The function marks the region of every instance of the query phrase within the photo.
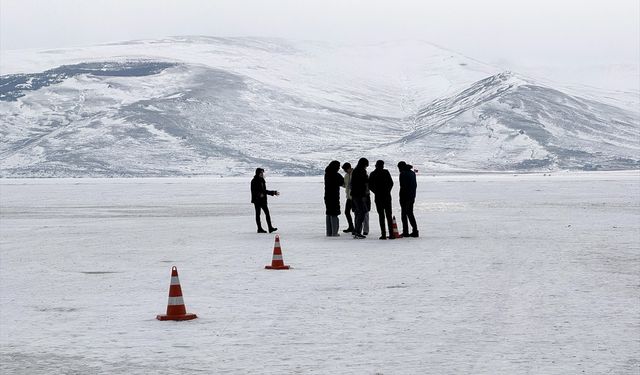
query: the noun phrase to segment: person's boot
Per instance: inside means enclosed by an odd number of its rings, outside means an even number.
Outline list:
[[[345,233],[349,233],[353,232],[354,228],[350,227],[342,231]]]
[[[385,240],[387,239],[386,234],[382,234],[379,238],[381,240]]]
[[[417,230],[413,230],[413,231],[410,235],[410,237],[415,237],[415,238],[419,237],[419,231]]]
[[[267,233],[264,229],[260,228],[258,228],[257,233]]]
[[[274,227],[270,227],[269,229],[269,233],[270,233],[274,232],[278,230],[278,228]]]

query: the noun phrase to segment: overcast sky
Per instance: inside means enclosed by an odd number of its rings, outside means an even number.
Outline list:
[[[69,47],[107,42],[177,35],[256,36],[353,42],[406,39],[422,39],[489,62],[505,60],[526,64],[609,63],[640,63],[640,0],[414,0],[356,0],[138,0],[0,0],[0,48],[7,49]]]

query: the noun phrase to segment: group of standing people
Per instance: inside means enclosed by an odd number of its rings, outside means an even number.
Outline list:
[[[330,237],[339,236],[339,217],[341,213],[340,194],[340,189],[344,187],[346,200],[344,213],[349,226],[343,232],[352,234],[354,239],[364,239],[369,233],[369,213],[371,209],[371,193],[374,193],[376,209],[378,214],[381,233],[380,240],[393,239],[392,199],[391,192],[394,185],[390,172],[384,168],[384,161],[378,160],[373,171],[368,175],[369,161],[365,158],[361,158],[354,169],[348,161],[341,166],[345,176],[340,174],[341,165],[339,161],[333,161],[325,168],[324,183],[324,199],[326,211],[326,235]],[[399,170],[401,218],[403,230],[402,237],[418,237],[419,233],[413,211],[417,185],[416,176],[412,166],[402,161],[397,164]],[[264,175],[264,169],[258,167],[251,182],[251,201],[254,205],[255,211],[255,219],[258,233],[271,233],[279,229],[272,225],[270,214],[267,203],[267,196],[280,196],[278,190],[267,190]],[[265,214],[267,225],[267,230],[263,229],[261,222],[261,212]],[[351,214],[352,210],[356,216],[353,220]],[[412,229],[409,233],[409,223]]]
[[[370,193],[374,192],[376,209],[378,213],[381,233],[380,240],[394,239],[392,227],[392,202],[391,193],[394,183],[389,171],[384,168],[384,161],[378,160],[375,166],[375,170],[368,174],[369,161],[365,158],[361,158],[353,170],[348,162],[343,164],[342,168],[345,173],[344,177],[339,173],[340,161],[333,161],[326,167],[324,178],[325,193],[324,198],[326,210],[326,236],[339,236],[340,194],[340,188],[345,188],[346,203],[344,212],[349,226],[343,232],[352,234],[354,239],[365,239],[368,233],[369,212],[371,208],[371,200]],[[413,210],[417,185],[416,176],[412,166],[402,161],[397,164],[399,169],[401,217],[403,228],[402,237],[418,237],[419,233]],[[355,212],[355,222],[351,216],[351,211]],[[410,223],[412,231],[408,232]]]

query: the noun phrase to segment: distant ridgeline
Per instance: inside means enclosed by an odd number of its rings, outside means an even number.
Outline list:
[[[175,63],[161,62],[146,60],[129,60],[120,62],[90,62],[71,65],[65,65],[39,73],[27,74],[13,74],[0,76],[0,101],[15,101],[20,97],[24,96],[26,91],[32,91],[55,84],[60,83],[69,78],[79,75],[87,74],[97,76],[134,77],[147,76],[157,74],[168,68],[175,66]]]
[[[349,46],[259,38],[174,37],[54,51],[16,51],[3,56],[3,67],[12,72],[31,72],[0,76],[0,177],[141,177],[164,176],[227,176],[252,174],[257,166],[281,175],[320,175],[331,160],[355,162],[361,157],[384,160],[390,169],[403,159],[424,173],[487,172],[535,172],[561,170],[603,170],[640,169],[640,112],[635,91],[597,95],[587,90],[546,84],[420,41]]]

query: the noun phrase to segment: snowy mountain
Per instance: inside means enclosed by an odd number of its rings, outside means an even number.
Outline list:
[[[401,139],[406,149],[426,154],[428,160],[437,160],[441,163],[477,170],[496,170],[567,169],[611,169],[640,167],[638,115],[606,104],[567,95],[559,91],[525,81],[508,72],[492,76],[475,83],[469,88],[453,96],[436,100],[419,111],[415,117],[413,130]]]
[[[330,160],[385,159],[389,165],[403,159],[426,171],[531,171],[567,169],[640,169],[640,112],[608,100],[587,99],[483,63],[427,43],[411,41],[358,46],[252,38],[178,37],[159,40],[129,42],[74,49],[39,51],[3,51],[1,56],[0,99],[0,160],[3,177],[36,176],[160,176],[248,174],[258,165],[286,175],[320,174]]]

